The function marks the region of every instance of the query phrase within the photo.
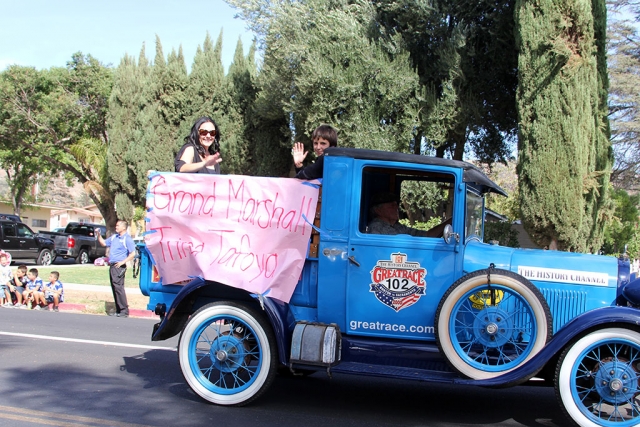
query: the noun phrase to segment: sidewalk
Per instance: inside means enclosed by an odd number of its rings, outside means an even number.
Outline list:
[[[81,291],[98,294],[106,294],[104,298],[113,301],[111,286],[104,286],[80,284],[68,283],[64,283],[64,290]],[[83,304],[65,303],[64,302],[59,304],[59,311],[76,312],[87,312],[87,306]],[[129,317],[155,318],[159,320],[159,318],[153,311],[147,310],[135,309],[129,308]],[[141,296],[142,294],[139,288],[135,287],[136,288],[125,288],[126,295],[132,295]]]

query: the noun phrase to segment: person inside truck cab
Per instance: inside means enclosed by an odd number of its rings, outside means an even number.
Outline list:
[[[198,118],[192,127],[189,135],[185,138],[185,142],[176,155],[174,162],[175,172],[218,174],[220,173],[220,162],[222,161],[220,153],[220,131],[218,125],[209,117],[205,117]]]
[[[312,136],[313,149],[316,156],[316,161],[307,167],[303,167],[303,163],[308,153],[304,148],[304,144],[300,142],[296,142],[292,150],[292,155],[296,172],[295,178],[310,180],[322,178],[323,172],[324,150],[330,147],[336,147],[338,138],[336,130],[331,126],[326,124],[322,124],[313,131]]]
[[[451,222],[450,220],[446,221],[439,225],[428,230],[419,230],[404,225],[399,222],[399,198],[396,194],[388,192],[382,192],[374,195],[371,200],[369,212],[371,220],[367,227],[366,232],[370,234],[383,234],[388,235],[407,234],[412,236],[433,237],[438,237],[442,236],[444,225]]]

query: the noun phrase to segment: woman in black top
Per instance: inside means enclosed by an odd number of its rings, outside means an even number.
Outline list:
[[[218,125],[209,117],[204,116],[198,119],[193,126],[190,133],[185,139],[185,143],[180,149],[176,155],[174,162],[175,172],[198,173],[219,174],[221,161],[219,141],[220,141],[220,133]]]

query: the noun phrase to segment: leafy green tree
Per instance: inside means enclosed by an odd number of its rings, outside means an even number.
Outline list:
[[[31,201],[30,194],[31,188],[40,181],[41,173],[45,172],[37,160],[25,156],[20,152],[13,150],[0,150],[0,166],[6,171],[6,179],[10,192],[9,196],[13,206],[13,213],[20,215],[23,203]]]
[[[0,75],[0,146],[5,150],[14,150],[30,160],[20,163],[14,162],[14,166],[28,166],[31,159],[37,159],[40,171],[63,171],[83,184],[89,196],[99,209],[108,224],[115,224],[115,214],[112,195],[102,186],[101,173],[104,167],[104,158],[100,164],[86,160],[97,160],[96,156],[83,156],[84,140],[97,141],[95,148],[105,147],[106,141],[101,138],[106,137],[104,123],[106,99],[111,89],[111,71],[90,55],[85,56],[79,53],[74,55],[67,67],[38,71],[30,67],[11,66]]]
[[[209,34],[207,33],[202,47],[197,49],[189,78],[187,93],[187,97],[188,113],[189,117],[187,122],[189,130],[197,118],[204,115],[215,116],[217,104],[224,92],[223,88],[224,82],[224,68],[221,61],[222,39],[222,31],[214,45]],[[219,117],[212,117],[217,123]],[[183,133],[186,136],[188,132]]]
[[[510,146],[516,135],[516,122],[515,93],[517,85],[517,53],[514,36],[514,0],[435,0],[428,2],[418,2],[411,0],[385,0],[375,2],[378,12],[375,23],[384,27],[387,35],[396,35],[402,38],[420,77],[420,84],[428,94],[421,106],[420,122],[417,131],[419,140],[423,137],[439,158],[448,153],[452,158],[461,160],[466,151],[485,163],[504,162],[510,157]],[[415,152],[419,154],[421,146],[416,144]]]
[[[512,221],[520,219],[520,214],[518,190],[518,177],[516,173],[516,164],[513,160],[505,164],[493,164],[491,168],[478,164],[476,165],[482,168],[489,178],[505,190],[508,195],[507,198],[501,195],[490,193],[485,196],[486,203],[486,207],[508,218]]]
[[[609,93],[610,109],[610,118],[612,129],[611,141],[614,149],[615,159],[611,180],[616,187],[632,191],[640,191],[640,95],[638,89],[640,85],[640,35],[636,23],[619,18],[610,20],[608,31],[609,35],[609,74],[611,85]],[[635,17],[636,21],[640,18],[640,1],[615,0],[610,2],[613,12],[626,12]]]
[[[630,196],[625,190],[619,189],[612,191],[611,196],[615,207],[615,211],[614,215],[606,224],[604,232],[604,242],[602,250],[605,254],[618,254],[622,253],[627,245],[632,246],[635,233],[640,224],[639,217],[640,213],[637,207],[640,202],[640,194]]]
[[[518,170],[521,213],[524,227],[538,244],[560,249],[587,251],[599,249],[602,241],[602,219],[599,211],[606,204],[610,162],[606,118],[606,76],[602,76],[603,39],[602,25],[607,13],[584,0],[559,1],[543,0],[535,3],[518,0],[516,4],[517,39],[520,53],[518,67],[520,78],[517,101],[520,120]]]
[[[229,92],[229,103],[227,107],[228,123],[228,128],[224,130],[224,138],[222,142],[222,151],[224,155],[224,169],[225,173],[243,174],[247,175],[252,173],[255,160],[253,156],[253,150],[251,138],[250,116],[257,94],[256,79],[258,71],[255,61],[255,45],[251,46],[248,54],[244,57],[244,49],[241,39],[239,39],[236,48],[233,61],[225,79],[225,87]]]
[[[489,242],[493,240],[497,241],[502,246],[517,248],[521,246],[518,241],[518,232],[513,227],[511,222],[505,221],[499,222],[485,222],[484,235],[484,241]]]
[[[291,166],[290,149],[294,140],[309,143],[309,136],[320,123],[329,123],[339,130],[339,145],[409,152],[413,143],[418,113],[418,77],[409,63],[409,56],[394,39],[377,42],[370,37],[375,11],[369,1],[335,1],[310,0],[303,3],[280,3],[271,5],[272,11],[271,19],[266,27],[264,61],[258,80],[259,91],[253,115],[255,133],[253,139],[261,142],[255,146],[255,156],[261,163],[256,165],[256,173],[266,175],[288,175]],[[237,6],[253,7],[246,4]]]
[[[151,169],[168,169],[173,154],[162,149],[156,137],[157,129],[161,128],[156,100],[157,86],[153,78],[152,69],[142,47],[138,61],[129,56],[123,57],[115,72],[113,89],[109,102],[109,115],[108,119],[110,142],[107,157],[110,187],[114,194],[125,194],[133,204],[140,203],[144,200],[147,182],[147,172]]]
[[[190,130],[197,118],[204,116],[209,116],[219,125],[221,136],[220,145],[224,145],[229,138],[233,139],[235,127],[234,119],[238,119],[234,114],[233,119],[229,116],[230,98],[230,93],[225,76],[221,58],[223,35],[222,30],[214,46],[209,34],[207,33],[202,47],[198,46],[194,59],[186,90],[186,99],[185,120],[180,124],[175,145],[175,154],[184,142],[184,138],[189,135]],[[221,165],[221,172],[226,173],[231,172],[226,170],[227,154],[221,149],[223,161]]]

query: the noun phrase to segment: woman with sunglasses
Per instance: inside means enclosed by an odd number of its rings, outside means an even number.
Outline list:
[[[198,119],[193,126],[190,133],[185,139],[185,143],[180,149],[176,155],[174,162],[175,172],[219,174],[221,161],[219,141],[220,139],[220,133],[218,125],[209,117],[204,116]]]

